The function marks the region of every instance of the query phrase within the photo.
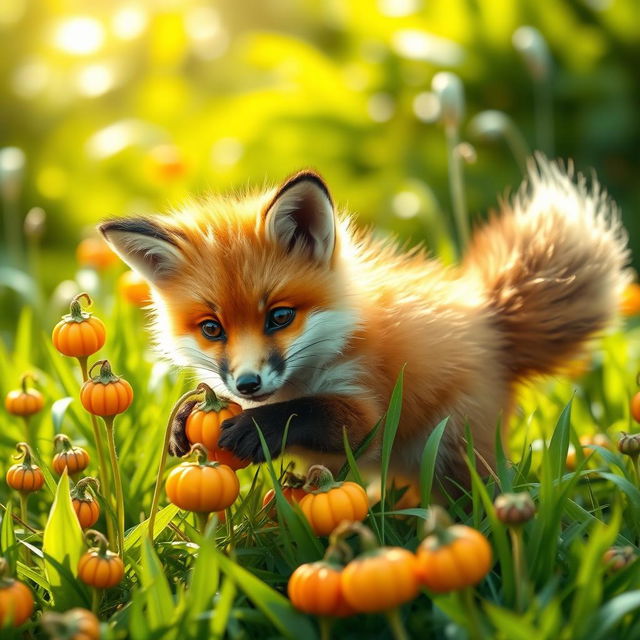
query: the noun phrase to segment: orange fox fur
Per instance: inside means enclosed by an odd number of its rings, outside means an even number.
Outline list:
[[[625,236],[614,205],[596,184],[589,187],[583,178],[539,158],[516,197],[474,235],[464,261],[456,268],[446,268],[419,249],[407,253],[356,228],[344,213],[336,213],[326,187],[317,174],[303,171],[276,188],[247,197],[214,197],[192,202],[181,211],[160,217],[109,221],[100,226],[103,234],[123,259],[149,279],[153,289],[156,343],[177,364],[192,366],[223,395],[241,404],[246,411],[225,423],[221,444],[256,461],[264,459],[253,421],[261,425],[273,454],[278,455],[285,422],[293,414],[289,432],[289,447],[312,461],[335,466],[343,460],[342,427],[356,447],[384,412],[398,374],[404,366],[404,392],[401,418],[392,456],[393,471],[416,476],[425,440],[437,422],[450,415],[437,463],[440,476],[466,483],[464,429],[469,422],[477,451],[490,467],[494,463],[495,425],[511,411],[517,383],[532,376],[552,373],[583,349],[587,340],[607,326],[614,316],[628,258]],[[172,453],[183,453],[186,442],[178,424],[172,443]],[[374,466],[380,453],[380,437],[367,451],[365,460]]]

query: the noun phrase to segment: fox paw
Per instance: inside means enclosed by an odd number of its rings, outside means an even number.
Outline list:
[[[222,432],[218,443],[220,447],[231,450],[237,456],[242,459],[249,459],[256,463],[267,461],[258,433],[257,424],[262,432],[268,449],[272,457],[276,457],[281,453],[282,439],[282,430],[269,428],[264,409],[260,408],[246,410],[239,414],[224,421],[221,425]]]
[[[169,453],[174,456],[181,457],[185,455],[190,451],[191,445],[188,440],[186,434],[186,421],[197,401],[191,401],[184,404],[177,414],[171,426],[171,433],[168,448]]]

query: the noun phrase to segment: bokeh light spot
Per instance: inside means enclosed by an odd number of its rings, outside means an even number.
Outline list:
[[[32,98],[36,96],[46,89],[49,79],[49,70],[46,64],[40,60],[31,60],[17,67],[12,76],[11,83],[14,92],[19,96],[23,98]]]
[[[112,20],[112,27],[114,35],[123,40],[131,40],[136,38],[144,32],[147,26],[148,18],[143,8],[137,5],[126,5],[117,10],[114,14]]]
[[[438,121],[440,114],[440,102],[436,94],[432,92],[427,91],[417,94],[415,97],[412,105],[414,113],[419,120],[429,123]]]
[[[421,205],[420,197],[414,191],[401,191],[394,195],[392,202],[392,208],[396,216],[403,219],[409,219],[414,217],[419,213]]]
[[[218,12],[214,8],[201,6],[193,9],[188,12],[186,16],[185,23],[186,30],[188,35],[192,41],[192,46],[196,54],[203,59],[213,59],[224,54],[227,49],[229,42],[229,37],[223,28]]]
[[[411,59],[419,60],[445,66],[458,66],[464,58],[464,49],[455,42],[418,29],[404,29],[394,33],[392,37],[392,47],[398,55]]]
[[[137,142],[141,139],[139,133],[141,126],[136,120],[123,120],[108,126],[98,131],[90,137],[87,143],[87,151],[89,155],[99,159],[106,158],[116,154],[123,150],[128,146]]]
[[[220,139],[213,144],[211,154],[212,164],[220,166],[231,166],[235,164],[241,159],[244,149],[242,144],[238,139],[228,137]]]
[[[103,64],[92,64],[84,67],[77,73],[76,81],[79,92],[83,95],[89,97],[96,97],[102,95],[110,90],[114,85],[115,78],[113,70],[107,65]]]
[[[376,122],[385,122],[391,119],[395,111],[395,103],[392,96],[387,93],[379,92],[370,97],[367,103],[367,108],[370,118]]]
[[[94,53],[99,50],[104,41],[104,30],[100,22],[95,18],[84,16],[76,16],[60,21],[54,31],[54,44],[61,50],[74,55],[88,55]]]

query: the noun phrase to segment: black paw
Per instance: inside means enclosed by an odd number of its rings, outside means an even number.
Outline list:
[[[271,456],[276,457],[280,454],[282,443],[282,430],[275,428],[269,428],[268,423],[261,419],[261,413],[264,419],[264,412],[259,408],[246,410],[238,415],[224,421],[221,426],[222,432],[219,441],[220,446],[231,451],[241,459],[250,460],[257,463],[267,461],[264,452],[258,433],[257,424],[262,432]]]
[[[170,454],[177,457],[181,457],[185,455],[190,451],[191,445],[187,439],[185,429],[186,425],[186,421],[197,401],[190,401],[183,405],[173,421],[171,428],[171,434],[168,449]]]

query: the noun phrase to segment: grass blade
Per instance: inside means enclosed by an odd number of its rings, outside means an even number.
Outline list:
[[[13,509],[12,502],[8,501],[2,519],[2,523],[0,531],[0,550],[2,554],[7,561],[11,570],[15,569],[17,560],[18,548],[14,527],[13,516]]]
[[[75,585],[69,583],[69,574],[72,578],[73,584],[78,563],[83,547],[83,537],[81,528],[71,502],[69,486],[69,479],[65,470],[59,481],[51,511],[44,530],[42,550],[45,556],[45,571],[54,600],[54,605],[56,610],[64,611],[78,604]],[[65,572],[60,571],[59,566],[65,568]]]
[[[404,365],[399,374],[391,396],[385,419],[385,423],[382,442],[381,465],[381,494],[380,509],[384,514],[387,489],[388,470],[390,462],[393,444],[399,424],[402,404],[403,382]],[[385,518],[382,518],[381,525],[381,536],[380,541],[383,546],[385,542]]]
[[[283,637],[292,640],[298,640],[302,637],[306,640],[316,640],[317,634],[307,617],[294,609],[289,600],[280,594],[249,572],[216,550],[216,555],[221,569],[229,579],[233,581],[238,589],[244,592],[256,608],[260,610],[266,618],[270,621]]]
[[[434,476],[437,464],[437,457],[440,443],[449,419],[447,416],[433,429],[428,438],[422,453],[420,468],[420,488],[421,506],[426,509],[430,505]]]

